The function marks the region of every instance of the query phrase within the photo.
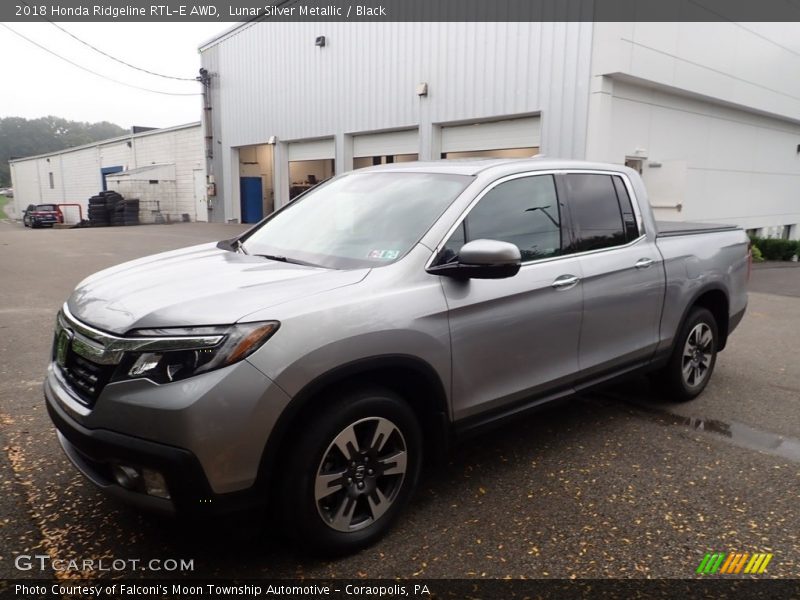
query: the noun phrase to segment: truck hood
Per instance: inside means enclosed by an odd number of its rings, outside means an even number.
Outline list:
[[[133,329],[233,324],[255,311],[269,308],[285,302],[357,283],[365,277],[369,269],[343,271],[280,262],[219,249],[212,243],[154,255],[126,263],[98,272],[81,282],[68,300],[68,309],[79,320],[108,332],[123,334]]]

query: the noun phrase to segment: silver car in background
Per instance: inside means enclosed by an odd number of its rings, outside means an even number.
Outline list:
[[[44,386],[47,405],[65,452],[80,471],[107,492],[144,508],[202,516],[249,509],[267,511],[295,544],[314,552],[346,554],[374,542],[389,528],[414,490],[423,460],[442,454],[454,438],[620,376],[649,370],[661,379],[669,397],[678,402],[696,397],[709,382],[717,355],[744,314],[749,263],[748,237],[736,226],[655,223],[638,173],[618,165],[536,159],[400,163],[346,173],[316,187],[235,239],[154,255],[101,271],[80,283],[58,315],[52,355]]]

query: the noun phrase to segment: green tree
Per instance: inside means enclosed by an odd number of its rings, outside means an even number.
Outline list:
[[[117,125],[106,121],[94,123],[73,121],[53,116],[49,116],[36,119],[28,119],[17,117],[0,118],[0,187],[11,186],[9,159],[57,151],[123,135],[129,131]]]

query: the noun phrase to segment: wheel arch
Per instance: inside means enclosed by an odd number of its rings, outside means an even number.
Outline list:
[[[408,355],[385,355],[355,361],[341,365],[315,378],[293,397],[280,416],[267,441],[259,466],[258,485],[267,489],[275,480],[281,457],[291,444],[292,432],[302,426],[324,399],[324,393],[357,385],[376,385],[390,389],[405,399],[416,415],[422,430],[425,453],[441,459],[447,454],[451,432],[447,397],[444,385],[433,367],[424,360]]]
[[[711,312],[715,319],[718,332],[718,345],[717,352],[722,351],[726,346],[729,330],[729,323],[730,319],[729,308],[729,300],[727,292],[721,285],[709,285],[699,290],[688,305],[681,318],[679,330],[683,327],[691,312],[696,307],[700,307],[705,308]]]

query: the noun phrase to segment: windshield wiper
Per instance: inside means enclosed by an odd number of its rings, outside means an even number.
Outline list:
[[[258,256],[270,260],[287,263],[302,265],[304,266],[321,267],[322,265],[310,262],[292,258],[287,257],[282,255],[264,254],[256,254],[253,256]]]
[[[290,262],[286,257],[281,255],[263,254],[257,254],[254,256],[258,256],[270,260],[282,262]]]

